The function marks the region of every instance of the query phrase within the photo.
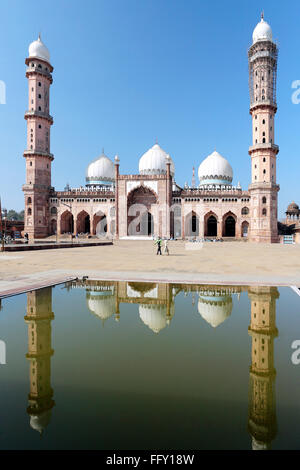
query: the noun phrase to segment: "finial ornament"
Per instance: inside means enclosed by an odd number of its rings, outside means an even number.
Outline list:
[[[104,147],[102,147],[102,153],[104,156]]]
[[[41,40],[41,32],[39,32],[38,39],[40,42]]]
[[[261,16],[261,21],[265,20],[264,19],[264,12],[262,9]]]
[[[158,138],[156,137],[155,143],[158,144]]]

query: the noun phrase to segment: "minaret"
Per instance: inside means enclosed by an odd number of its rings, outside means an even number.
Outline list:
[[[276,183],[276,156],[279,150],[274,139],[275,114],[277,110],[276,97],[276,82],[278,49],[272,38],[272,31],[270,26],[265,22],[262,14],[261,20],[253,31],[253,42],[248,52],[249,70],[250,112],[252,119],[253,142],[249,149],[249,153],[251,157],[252,179],[249,188],[251,196],[251,213],[250,240],[257,242],[278,242],[277,217],[277,194],[280,188]]]
[[[195,172],[195,168],[193,166],[192,179],[192,188],[195,188],[196,186]]]
[[[25,118],[27,122],[27,149],[23,152],[26,159],[26,182],[23,188],[25,199],[25,210],[24,231],[28,233],[30,239],[46,237],[49,232],[49,209],[48,202],[51,185],[51,163],[54,158],[50,151],[50,128],[53,123],[53,119],[49,113],[49,91],[52,80],[52,74],[53,68],[50,63],[50,56],[48,50],[41,40],[40,35],[38,39],[30,44],[29,49],[29,55],[25,62],[27,66],[26,75],[28,82],[29,98],[28,109],[25,113]]]
[[[27,314],[24,318],[28,326],[28,352],[25,357],[30,361],[30,392],[28,396],[28,406],[27,411],[30,416],[30,423],[31,427],[41,433],[48,424],[51,417],[51,410],[54,405],[53,397],[53,391],[51,387],[51,357],[54,352],[51,346],[51,320],[55,319],[52,310],[52,287],[39,290],[27,293]]]
[[[250,287],[248,293],[251,303],[251,322],[248,330],[249,334],[252,338],[252,345],[249,390],[249,406],[248,429],[252,437],[252,446],[253,450],[262,450],[271,448],[271,441],[275,438],[277,431],[275,394],[275,383],[276,371],[274,367],[274,338],[278,336],[278,331],[276,327],[276,300],[280,296],[276,287]]]

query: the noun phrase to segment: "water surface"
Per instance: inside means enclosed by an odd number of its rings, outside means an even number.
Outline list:
[[[300,297],[289,288],[190,285],[122,282],[76,281],[67,284],[40,290],[2,300],[0,316],[0,334],[2,353],[0,398],[0,449],[7,449],[244,449],[299,449],[300,413],[300,366],[292,362],[292,343],[300,337]],[[2,355],[6,345],[6,358]]]

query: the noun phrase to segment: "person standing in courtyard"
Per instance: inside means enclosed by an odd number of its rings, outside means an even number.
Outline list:
[[[159,255],[158,254],[162,255],[161,248],[161,243],[162,241],[160,237],[158,237],[155,243],[157,244],[157,253],[155,254]]]
[[[169,255],[168,240],[169,239],[165,239],[164,242],[164,249],[163,253]]]

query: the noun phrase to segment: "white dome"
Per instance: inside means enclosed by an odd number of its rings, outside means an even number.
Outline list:
[[[103,152],[102,155],[93,160],[88,166],[86,172],[86,183],[91,185],[94,184],[113,182],[115,178],[115,173],[114,164]]]
[[[207,157],[200,165],[198,171],[198,176],[201,184],[231,184],[233,177],[233,173],[232,168],[228,161],[216,151],[215,151]]]
[[[272,30],[270,26],[267,22],[264,21],[263,15],[262,14],[261,20],[257,25],[254,30],[252,35],[253,43],[253,44],[258,41],[265,40],[272,41]]]
[[[51,415],[51,409],[49,409],[37,415],[31,415],[30,418],[30,426],[35,430],[41,434],[42,434],[47,425],[50,423]]]
[[[223,323],[228,316],[230,316],[232,309],[232,298],[229,296],[219,296],[213,297],[199,296],[198,305],[198,312],[212,327],[216,327]]]
[[[89,310],[103,321],[107,320],[110,317],[115,314],[116,310],[115,305],[115,296],[112,294],[107,296],[107,292],[89,292],[88,294],[87,303]]]
[[[267,443],[258,441],[253,437],[252,438],[252,450],[268,450],[269,447]]]
[[[169,322],[167,315],[167,306],[165,305],[141,304],[139,306],[139,315],[141,319],[153,332],[158,333],[164,328],[166,327]],[[174,314],[174,304],[172,304],[170,311],[170,317],[172,318]]]
[[[147,152],[143,154],[139,161],[139,173],[142,175],[149,175],[166,174],[167,153],[156,143],[153,147],[150,148]],[[174,176],[175,172],[175,166],[170,156],[170,164],[171,162],[170,169],[171,175]]]
[[[39,34],[39,36],[37,40],[32,42],[29,46],[29,58],[37,58],[45,61],[49,63],[50,65],[50,56],[49,52],[47,48],[42,41]]]

